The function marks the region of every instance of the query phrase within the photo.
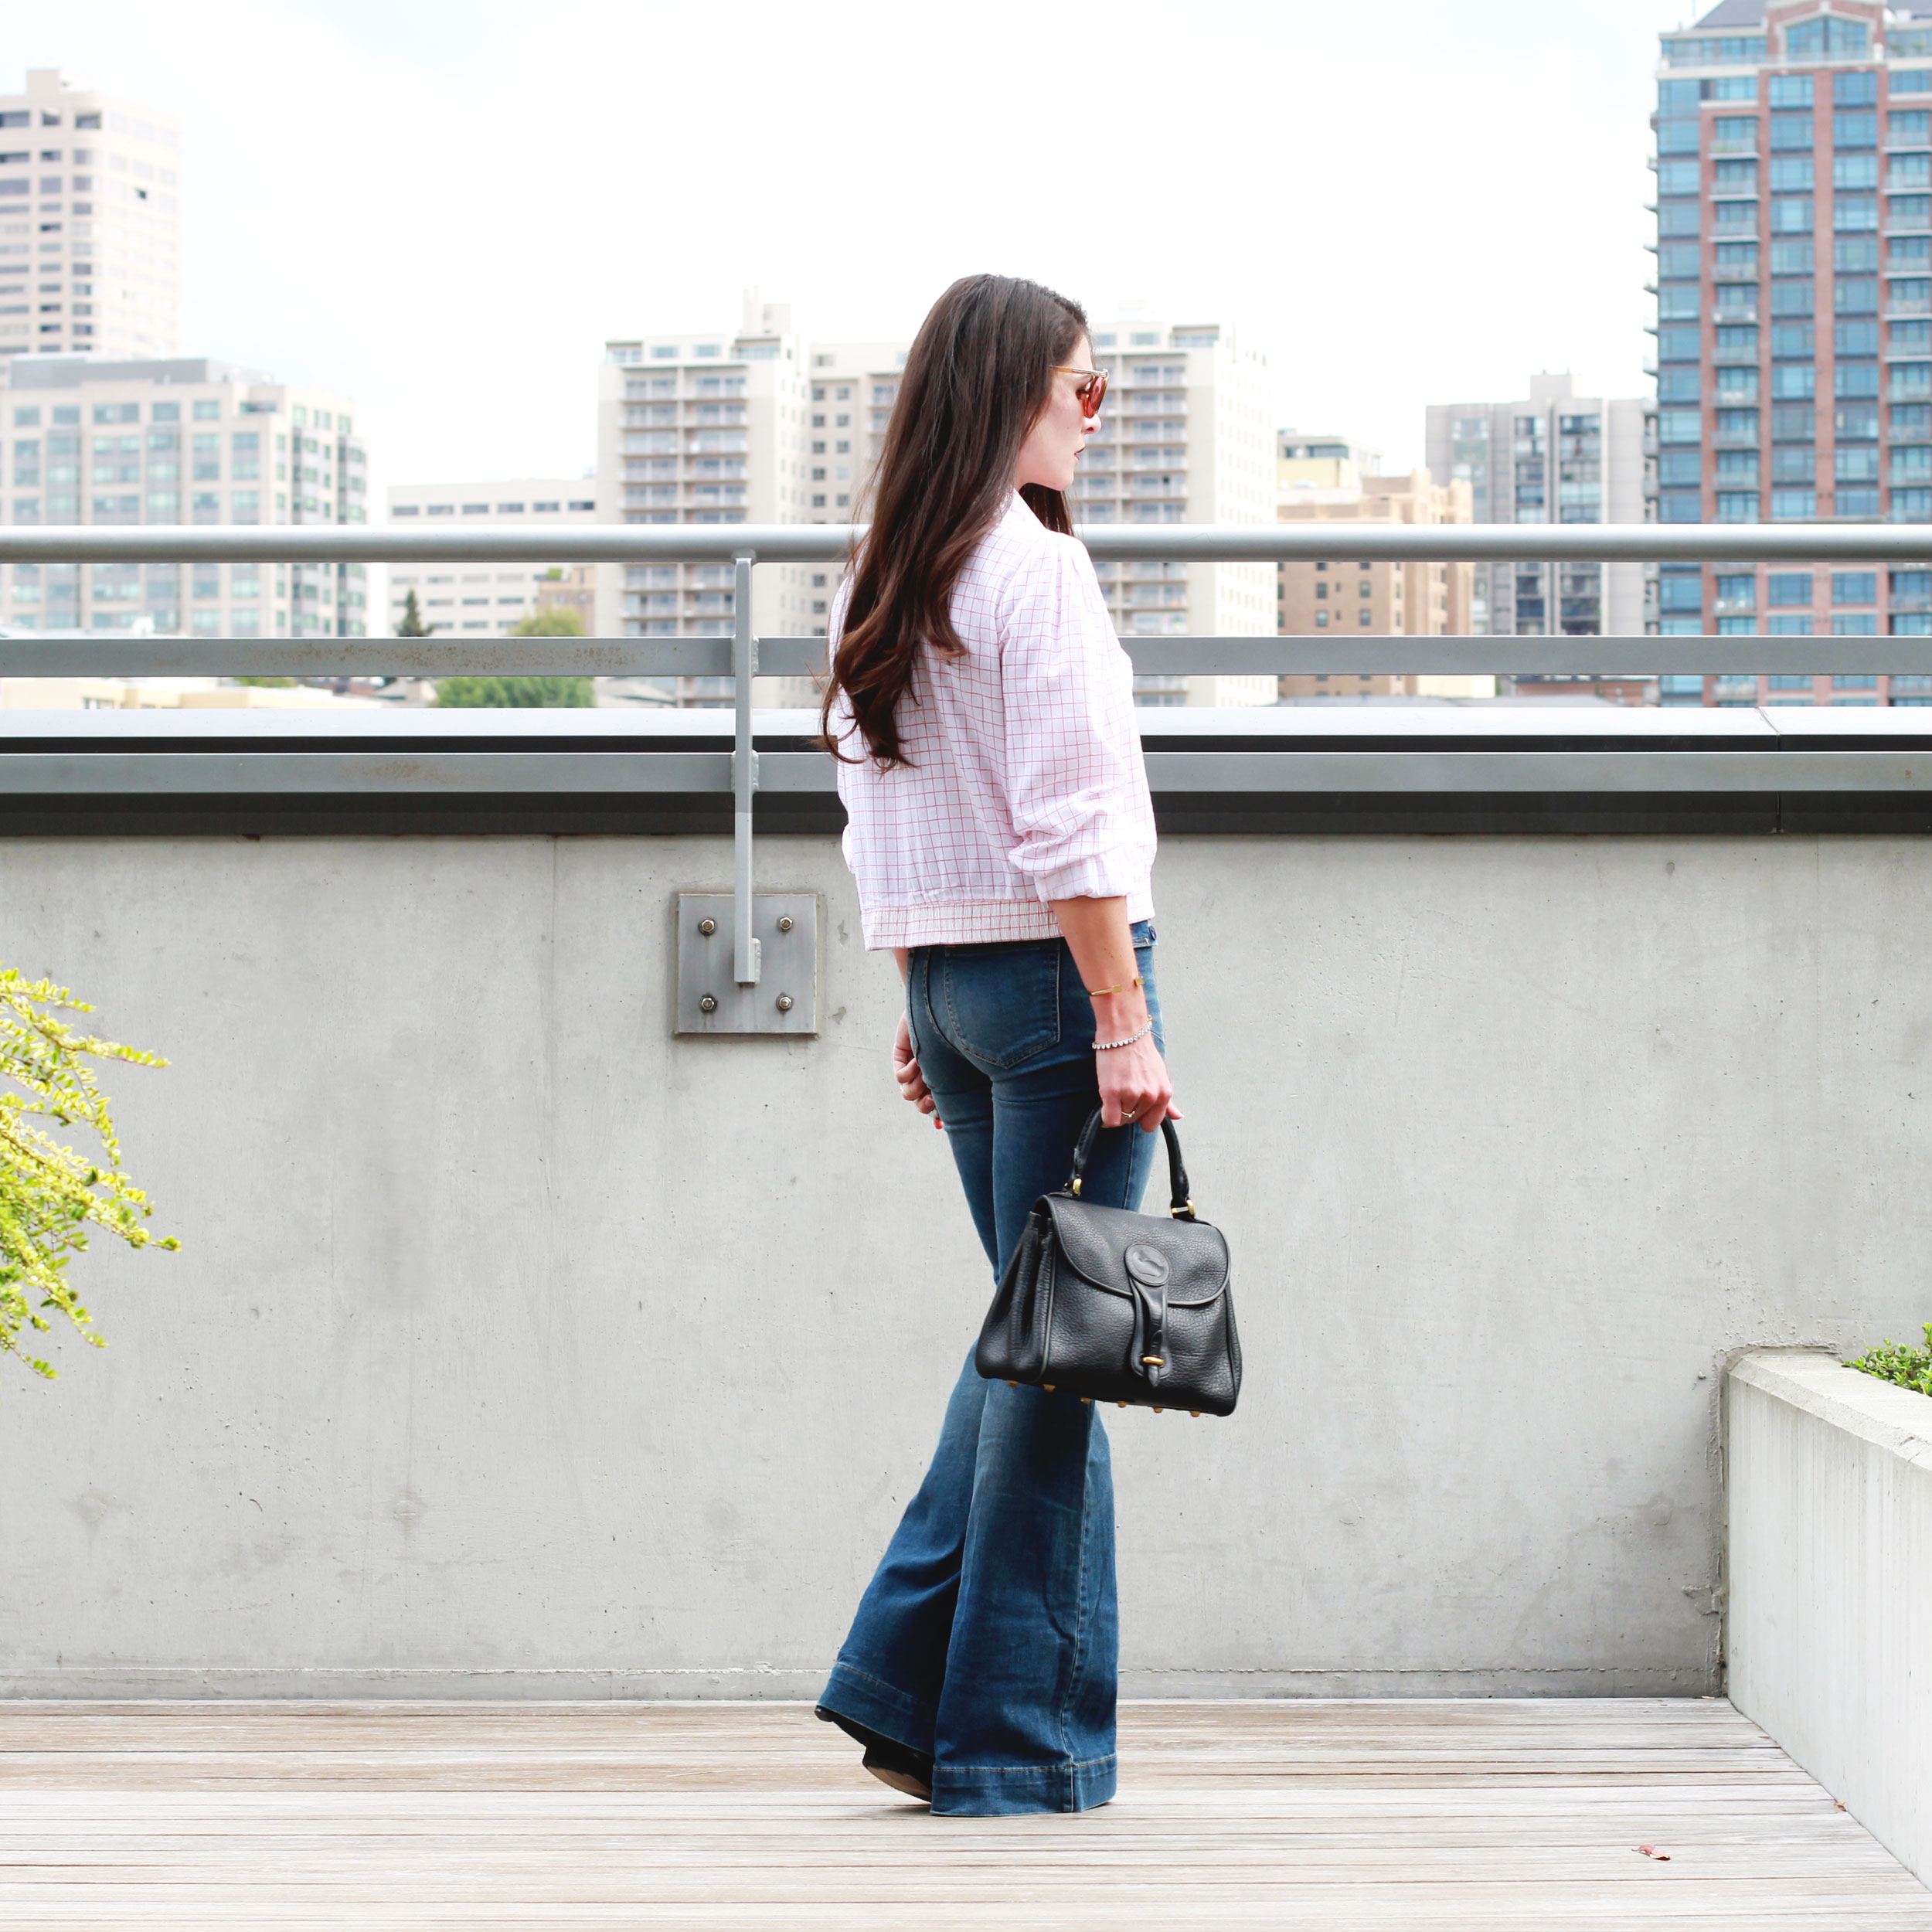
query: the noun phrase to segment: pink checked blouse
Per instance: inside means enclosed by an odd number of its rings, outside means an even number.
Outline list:
[[[980,543],[956,585],[951,611],[965,654],[952,658],[922,646],[898,719],[906,766],[879,770],[845,711],[832,721],[845,757],[837,781],[849,819],[843,851],[857,883],[868,948],[1057,937],[1052,900],[1124,896],[1130,922],[1152,917],[1149,877],[1157,840],[1134,711],[1131,664],[1114,633],[1090,557],[1077,539],[1047,532],[1016,493],[1003,518]],[[835,652],[844,604],[840,598],[830,626]]]

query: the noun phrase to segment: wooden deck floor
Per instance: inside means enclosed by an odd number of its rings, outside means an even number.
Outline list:
[[[12,1932],[109,1927],[600,1928],[974,1928],[974,1932],[1267,1927],[1273,1932],[1591,1928],[1932,1932],[1932,1896],[1756,1729],[1720,1701],[1627,1700],[1141,1703],[1123,1710],[1121,1796],[1082,1817],[938,1820],[865,1777],[850,1745],[798,1705],[0,1704],[0,1926]]]

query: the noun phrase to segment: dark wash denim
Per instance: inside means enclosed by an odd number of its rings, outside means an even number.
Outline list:
[[[964,1815],[1081,1810],[1106,1802],[1114,1793],[1117,1628],[1111,1464],[1098,1406],[1070,1394],[981,1379],[970,1354],[950,1399],[934,1458],[868,1588],[820,1703],[934,1759],[933,1810]],[[996,1281],[1038,1196],[1065,1181],[1078,1131],[1097,1102],[1093,1010],[1070,950],[1060,939],[913,948],[906,978],[912,1036]],[[1161,1137],[1128,1126],[1103,1134],[1083,1187],[1083,1199],[1138,1207]],[[1133,927],[1138,965],[1160,1042],[1151,926]]]

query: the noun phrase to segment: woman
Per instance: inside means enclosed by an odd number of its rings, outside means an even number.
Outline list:
[[[1161,1051],[1148,879],[1156,840],[1132,707],[1131,665],[1113,633],[1091,562],[1072,534],[1066,495],[1105,394],[1080,308],[1037,284],[985,274],[960,280],[934,305],[912,348],[874,482],[874,519],[836,607],[824,727],[835,752],[867,947],[894,951],[907,992],[893,1055],[903,1095],[946,1131],[978,1233],[998,1278],[1038,1196],[1065,1182],[1078,1131],[1097,1105],[1105,1127],[1083,1198],[1137,1208],[1173,1094]],[[948,1404],[937,1451],[862,1600],[818,1712],[857,1739],[875,1775],[954,1815],[1085,1809],[1113,1796],[1117,1644],[1111,1464],[1098,1408],[1070,1393],[983,1380],[969,1356]]]

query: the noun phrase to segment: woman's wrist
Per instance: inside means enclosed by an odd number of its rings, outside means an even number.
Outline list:
[[[1148,1023],[1148,1002],[1138,987],[1124,993],[1110,993],[1094,1002],[1094,1037],[1097,1039],[1124,1039],[1130,1034],[1138,1034]]]

